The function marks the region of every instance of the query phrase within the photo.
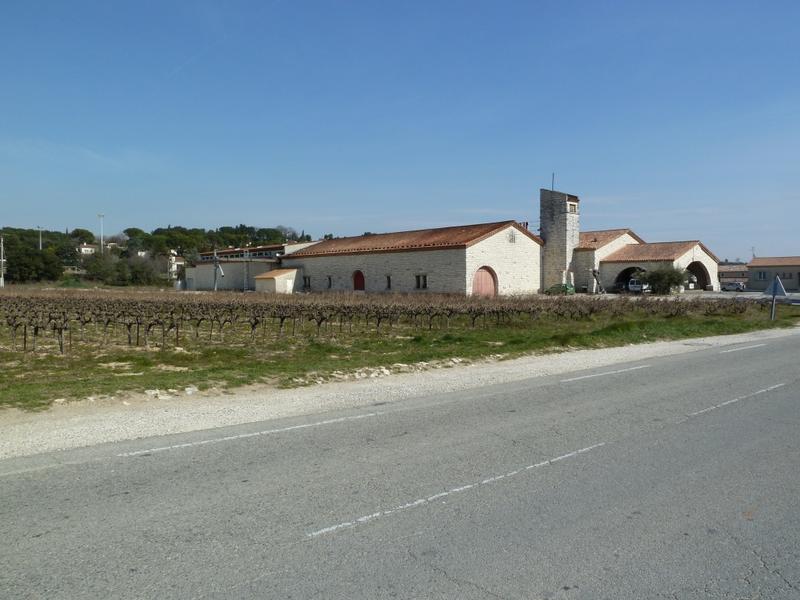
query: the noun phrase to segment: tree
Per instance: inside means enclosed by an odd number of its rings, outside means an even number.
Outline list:
[[[88,244],[92,244],[95,242],[95,238],[94,234],[90,231],[85,229],[80,228],[76,228],[71,231],[69,235],[76,243],[81,244],[83,243]]]
[[[83,261],[83,265],[86,271],[87,278],[92,280],[113,283],[116,275],[114,260],[108,253],[103,254],[96,254],[85,257]]]
[[[69,239],[65,239],[55,244],[54,249],[56,255],[64,265],[74,266],[78,264],[79,256],[74,242]]]
[[[40,253],[40,262],[39,279],[54,281],[60,279],[64,271],[64,264],[57,254],[56,250],[52,246]]]
[[[661,295],[669,295],[673,289],[682,285],[686,279],[686,272],[671,266],[666,266],[649,271],[639,273],[638,278],[645,283],[649,284],[653,293]]]

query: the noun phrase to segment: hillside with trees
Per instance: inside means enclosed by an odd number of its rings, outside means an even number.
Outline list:
[[[99,240],[90,230],[77,228],[67,232],[41,230],[41,251],[39,247],[40,233],[39,229],[5,228],[0,229],[4,238],[6,262],[5,278],[7,283],[20,283],[58,280],[67,272],[73,276],[111,285],[145,285],[163,283],[166,277],[168,255],[172,251],[191,260],[197,253],[217,249],[283,243],[287,241],[311,241],[311,236],[289,227],[260,228],[241,224],[237,226],[224,226],[217,229],[187,228],[179,226],[169,226],[148,232],[131,226],[119,234],[106,237],[104,252],[84,255],[79,254],[78,248],[83,244],[99,244]]]

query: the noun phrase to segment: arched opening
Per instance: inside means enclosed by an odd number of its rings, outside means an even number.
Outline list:
[[[614,291],[627,291],[628,282],[638,273],[646,271],[640,267],[634,266],[625,269],[618,274],[615,280]]]
[[[494,271],[490,267],[484,266],[477,270],[473,278],[472,294],[476,296],[493,297],[497,295],[497,277]]]
[[[353,289],[356,291],[365,291],[365,277],[362,271],[356,270],[353,274]]]
[[[686,270],[689,275],[687,283],[694,283],[694,289],[705,290],[711,283],[710,276],[705,266],[700,261],[694,261],[687,266]],[[687,289],[691,287],[687,285]]]

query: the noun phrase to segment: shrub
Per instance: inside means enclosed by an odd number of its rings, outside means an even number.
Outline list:
[[[667,295],[671,293],[672,289],[681,286],[684,282],[686,278],[686,273],[671,266],[668,266],[641,273],[639,278],[645,283],[649,284],[653,293],[661,295]]]

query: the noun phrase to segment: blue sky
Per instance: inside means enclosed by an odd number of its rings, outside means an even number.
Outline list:
[[[722,258],[748,258],[753,245],[758,255],[800,255],[800,2],[500,2],[324,2],[144,1],[51,2],[4,0],[0,5],[0,225],[98,229],[96,213],[105,212],[106,232],[171,225],[214,227],[225,224],[288,225],[321,236],[512,219],[538,224],[538,188],[548,187],[554,170],[557,189],[581,195],[583,229],[631,227],[648,241],[700,238]]]

